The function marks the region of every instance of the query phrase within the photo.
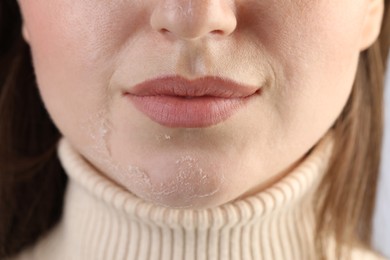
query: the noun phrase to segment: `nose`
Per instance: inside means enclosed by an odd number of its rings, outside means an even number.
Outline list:
[[[180,39],[193,40],[206,37],[219,35],[226,36],[230,35],[236,29],[237,21],[233,5],[231,0],[160,0],[153,11],[150,21],[152,28],[157,31],[164,34],[171,34]]]

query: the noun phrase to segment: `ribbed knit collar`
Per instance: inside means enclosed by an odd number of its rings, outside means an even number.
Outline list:
[[[133,260],[154,259],[170,260],[175,259],[243,259],[247,260],[276,259],[312,259],[314,246],[314,212],[313,205],[314,193],[327,167],[333,146],[333,137],[328,133],[298,167],[273,186],[253,196],[214,208],[205,210],[171,209],[163,207],[141,200],[100,174],[79,155],[64,138],[59,144],[59,157],[69,177],[69,182],[66,193],[63,219],[42,242],[46,246],[38,246],[35,254],[43,259],[61,259],[88,260],[105,259],[110,260],[129,259]]]

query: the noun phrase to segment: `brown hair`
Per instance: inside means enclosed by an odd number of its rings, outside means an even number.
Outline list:
[[[385,11],[380,35],[377,41],[368,49],[360,54],[360,59],[352,92],[344,109],[334,125],[335,143],[332,160],[318,191],[317,234],[317,244],[321,257],[325,259],[326,243],[332,236],[338,245],[343,245],[344,251],[341,246],[337,248],[338,259],[341,255],[349,253],[349,249],[358,243],[370,248],[372,232],[372,222],[376,199],[377,185],[381,152],[383,125],[383,110],[384,78],[390,44],[390,0],[385,0]]]
[[[21,18],[16,0],[0,0],[0,184],[0,258],[13,255],[32,244],[55,225],[61,216],[67,178],[56,156],[56,147],[60,134],[48,115],[40,98],[34,75],[29,49],[21,35]],[[317,239],[319,252],[325,252],[324,245],[330,234],[340,244],[350,245],[357,235],[362,242],[369,244],[370,240],[381,146],[382,127],[384,71],[389,48],[390,33],[389,0],[385,0],[386,12],[381,35],[376,43],[361,54],[356,80],[349,101],[334,126],[336,140],[333,160],[318,193],[319,202]]]
[[[42,103],[37,89],[28,46],[21,37],[21,19],[17,0],[0,0],[0,154],[0,258],[14,254],[35,241],[55,224],[61,216],[64,190],[66,185],[66,177],[56,156],[56,144],[60,136],[58,131],[50,119]]]

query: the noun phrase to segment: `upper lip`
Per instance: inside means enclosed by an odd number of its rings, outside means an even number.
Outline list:
[[[134,86],[130,89],[126,91],[126,94],[130,94],[138,96],[167,96],[190,97],[209,97],[232,98],[242,98],[250,96],[259,91],[260,87],[240,84],[228,79],[217,77],[209,76],[191,80],[189,80],[179,76],[168,76],[165,77],[148,80]]]

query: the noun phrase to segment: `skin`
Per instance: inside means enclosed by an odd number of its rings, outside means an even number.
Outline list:
[[[84,0],[80,1],[62,0],[19,0],[24,21],[23,34],[31,49],[40,93],[53,120],[64,136],[84,158],[104,175],[142,199],[169,207],[194,208],[210,208],[261,191],[291,171],[330,128],[341,112],[350,94],[356,71],[359,53],[373,43],[378,36],[383,9],[383,0],[307,0],[285,1],[263,0]],[[217,76],[254,86],[262,87],[263,93],[227,120],[214,126],[201,128],[170,128],[157,124],[141,113],[122,95],[123,89],[128,89],[146,80],[167,75],[179,75],[191,79],[207,76]]]

